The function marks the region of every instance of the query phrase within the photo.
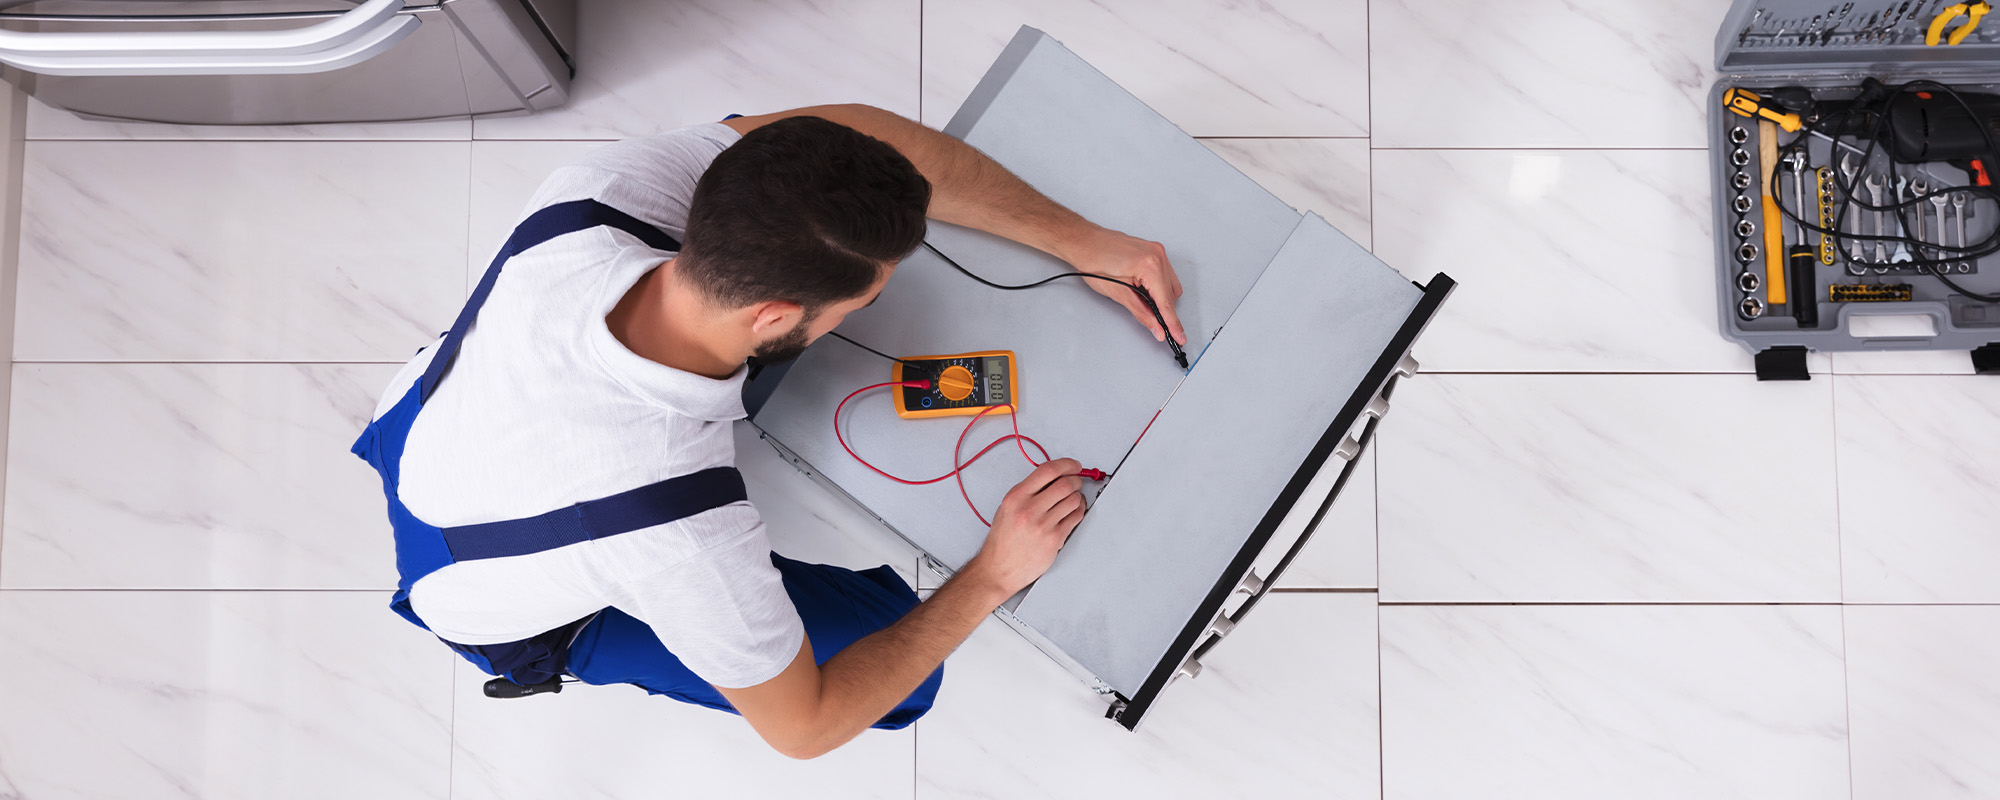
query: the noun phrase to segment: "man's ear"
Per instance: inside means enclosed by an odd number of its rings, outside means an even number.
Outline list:
[[[791,331],[804,318],[804,308],[798,304],[785,301],[766,301],[750,306],[747,310],[750,314],[753,334],[761,338],[777,335]]]

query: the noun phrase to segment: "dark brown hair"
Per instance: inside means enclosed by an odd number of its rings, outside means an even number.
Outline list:
[[[828,304],[858,297],[876,282],[883,265],[903,259],[923,242],[931,186],[906,157],[887,143],[817,116],[785,118],[759,127],[719,154],[697,183],[676,270],[717,301],[731,308],[774,300],[797,303],[813,313]]]

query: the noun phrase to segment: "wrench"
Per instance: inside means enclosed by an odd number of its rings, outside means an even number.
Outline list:
[[[1884,203],[1882,193],[1885,184],[1878,174],[1870,173],[1864,180],[1864,187],[1869,191],[1874,223],[1874,235],[1878,237],[1886,236],[1887,227],[1880,208]],[[1878,239],[1875,243],[1876,264],[1887,263],[1888,255],[1886,243]],[[1878,266],[1878,271],[1886,269]]]
[[[1919,242],[1924,242],[1926,229],[1924,203],[1927,199],[1930,187],[1927,181],[1920,177],[1911,183],[1910,187],[1917,202],[1912,206],[1915,213],[1915,239]],[[1922,253],[1920,244],[1919,255]]]
[[[1966,211],[1967,199],[1964,192],[1954,192],[1951,197],[1951,204],[1956,216],[1956,222],[1958,245],[1963,256],[1963,251],[1967,246],[1966,219]],[[1969,271],[1961,261],[1958,266],[1958,271],[1962,272]]]
[[[1902,223],[1901,208],[1907,200],[1907,178],[1899,177],[1895,186],[1895,199],[1898,207],[1892,214],[1896,221],[1896,235],[1903,238],[1907,235]],[[1892,263],[1908,263],[1914,259],[1903,241],[1897,241],[1896,246],[1896,251],[1889,260]],[[1878,268],[1877,272],[1886,272],[1884,268]]]
[[[1846,201],[1841,206],[1841,216],[1836,227],[1845,234],[1860,234],[1861,230],[1857,219],[1855,228],[1851,231],[1847,228],[1850,207],[1855,197],[1857,168],[1852,164],[1852,154],[1842,154],[1839,168],[1842,178],[1837,187],[1846,195]],[[1841,255],[1848,261],[1847,272],[1851,275],[1862,275],[1866,273],[1866,269],[1855,262],[1852,251],[1843,245]],[[1943,202],[1941,197],[1938,202]]]

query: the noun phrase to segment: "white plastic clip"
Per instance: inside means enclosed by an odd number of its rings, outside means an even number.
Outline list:
[[[1363,445],[1352,436],[1348,436],[1337,446],[1334,452],[1334,456],[1344,461],[1353,461],[1360,453]]]
[[[1419,363],[1410,355],[1406,353],[1397,363],[1394,369],[1397,374],[1404,378],[1409,378],[1415,375],[1419,369]]]
[[[1207,632],[1219,638],[1225,637],[1235,629],[1236,623],[1230,619],[1226,611],[1217,615],[1210,625]]]
[[[1266,582],[1256,575],[1254,569],[1249,571],[1236,588],[1235,592],[1254,596],[1263,591]]]
[[[1389,402],[1378,394],[1370,400],[1363,410],[1364,415],[1369,418],[1378,420],[1386,416],[1389,410]]]
[[[1178,678],[1183,677],[1191,679],[1198,677],[1202,669],[1202,665],[1194,659],[1190,659],[1181,664],[1174,677]]]

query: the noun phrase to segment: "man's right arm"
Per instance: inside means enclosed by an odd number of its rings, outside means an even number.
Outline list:
[[[782,674],[757,686],[718,690],[771,746],[789,757],[810,759],[831,751],[868,728],[913,692],[998,605],[1043,575],[1085,512],[1078,461],[1060,458],[1041,465],[1005,496],[980,553],[938,590],[899,621],[848,646],[822,665],[815,663],[809,638]]]

